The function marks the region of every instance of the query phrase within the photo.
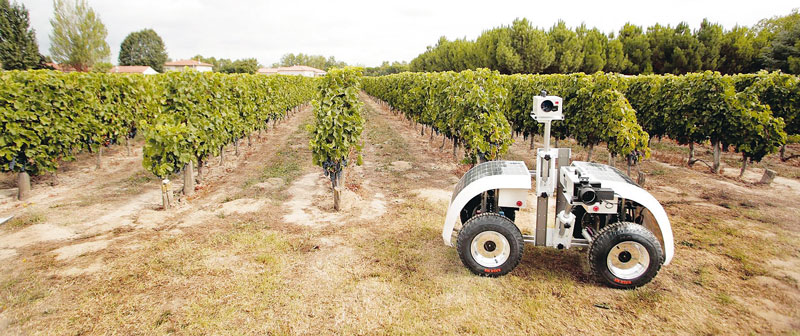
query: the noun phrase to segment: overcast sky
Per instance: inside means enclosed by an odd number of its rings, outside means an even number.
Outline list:
[[[539,27],[550,27],[560,18],[570,26],[577,26],[582,22],[606,32],[617,31],[626,22],[647,26],[657,23],[674,25],[686,20],[694,30],[705,17],[728,28],[737,24],[751,26],[763,18],[787,14],[800,5],[799,1],[710,1],[702,0],[564,1],[468,1],[398,0],[336,1],[202,0],[88,0],[90,6],[96,10],[108,31],[107,41],[112,51],[111,62],[116,64],[120,45],[127,33],[151,27],[164,39],[170,59],[185,59],[197,54],[234,59],[254,57],[267,66],[278,61],[282,54],[301,52],[335,57],[350,64],[377,66],[383,61],[409,61],[425,50],[426,46],[435,44],[439,37],[475,39],[484,29],[510,24],[516,17],[526,17]],[[41,52],[49,55],[51,26],[49,21],[53,14],[52,0],[21,0],[30,12],[31,23],[36,32]]]

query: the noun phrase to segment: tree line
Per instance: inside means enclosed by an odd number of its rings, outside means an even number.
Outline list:
[[[322,55],[312,55],[301,53],[296,54],[292,53],[287,53],[282,56],[279,62],[272,64],[272,67],[285,67],[299,65],[304,65],[327,71],[332,68],[343,68],[347,66],[347,63],[338,60],[333,56],[326,57]]]
[[[546,30],[535,26],[525,18],[514,20],[511,25],[486,30],[474,40],[461,39],[449,40],[443,36],[436,43],[409,63],[409,71],[458,71],[481,68],[489,68],[504,74],[523,73],[566,73],[603,71],[630,74],[682,74],[707,70],[718,71],[724,74],[751,73],[762,69],[777,70],[787,73],[800,73],[800,14],[796,8],[792,13],[762,20],[752,27],[740,26],[725,30],[720,24],[704,19],[699,28],[693,31],[685,21],[674,26],[658,24],[645,28],[627,22],[617,33],[606,34],[596,28],[590,28],[583,24],[574,28],[569,28],[563,20]]]
[[[110,62],[110,47],[106,41],[107,30],[98,13],[89,6],[86,0],[55,0],[53,17],[50,21],[52,26],[50,53],[52,58],[42,55],[39,50],[34,31],[30,26],[29,13],[24,5],[8,0],[0,0],[0,62],[5,70],[53,69],[45,64],[53,61],[81,72],[93,71],[98,72],[107,72],[112,66]],[[163,65],[169,60],[164,40],[152,29],[144,29],[128,34],[121,44],[118,61],[119,65],[128,66],[132,65],[149,66],[159,72],[164,72]],[[192,59],[212,64],[215,72],[228,73],[256,73],[261,66],[255,58],[247,58],[234,60],[196,55]],[[283,56],[275,66],[307,65],[325,70],[335,67],[343,67],[347,64],[332,57],[291,53]]]

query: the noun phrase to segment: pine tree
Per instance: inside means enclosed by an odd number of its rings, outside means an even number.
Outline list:
[[[39,52],[34,30],[30,28],[28,10],[21,4],[14,3],[13,5],[7,0],[0,0],[0,62],[2,62],[3,69],[10,70],[24,70],[34,68],[40,68],[44,66],[44,58]]]

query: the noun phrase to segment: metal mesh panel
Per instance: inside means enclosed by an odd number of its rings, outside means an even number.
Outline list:
[[[485,177],[497,175],[522,175],[529,176],[529,172],[523,161],[489,161],[475,166],[466,173],[456,185],[451,201],[467,186],[477,180]]]

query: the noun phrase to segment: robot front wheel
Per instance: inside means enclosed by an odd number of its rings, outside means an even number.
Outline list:
[[[524,243],[521,233],[513,221],[506,217],[496,213],[483,213],[469,219],[459,232],[457,239],[457,250],[462,263],[475,274],[483,276],[496,277],[507,274],[519,264],[522,256]]]

